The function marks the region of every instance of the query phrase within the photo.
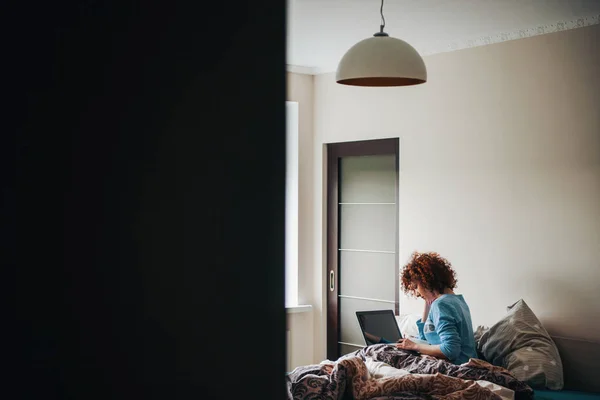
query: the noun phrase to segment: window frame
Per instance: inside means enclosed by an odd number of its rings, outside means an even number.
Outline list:
[[[299,244],[298,216],[299,210],[299,122],[299,106],[298,102],[290,101],[286,101],[286,183],[285,206],[285,304],[286,308],[298,307],[299,291],[298,285],[299,281],[298,250]]]

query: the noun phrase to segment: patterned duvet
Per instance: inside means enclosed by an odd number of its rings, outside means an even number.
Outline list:
[[[474,381],[483,380],[514,390],[516,400],[526,400],[533,399],[533,390],[504,369],[479,360],[471,359],[468,363],[457,365],[428,356],[418,355],[398,349],[390,345],[380,344],[366,347],[353,353],[344,356],[328,365],[310,365],[297,368],[286,376],[287,396],[289,400],[303,399],[360,400],[403,400],[426,399],[452,400],[457,399],[486,399],[501,400],[498,395],[479,385]],[[410,375],[374,379],[370,375],[365,363],[367,359],[383,362],[397,368],[410,372]]]

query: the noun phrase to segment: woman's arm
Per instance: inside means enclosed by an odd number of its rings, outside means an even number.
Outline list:
[[[438,312],[435,314],[433,322],[436,328],[436,331],[441,341],[440,350],[448,360],[453,361],[459,357],[461,352],[461,338],[457,328],[457,321],[453,309],[442,303],[440,303]]]
[[[440,345],[431,345],[427,344],[415,343],[409,339],[402,339],[397,343],[396,347],[400,349],[416,351],[422,354],[429,355],[440,359],[449,360],[446,356],[441,350]]]
[[[423,354],[435,357],[441,359],[447,360],[447,358],[441,350],[439,345],[419,344],[415,344],[415,350],[420,353]],[[405,339],[408,340],[410,339]]]
[[[461,348],[461,339],[456,326],[456,321],[454,317],[452,309],[444,304],[440,302],[438,311],[432,315],[432,321],[436,328],[436,331],[442,344],[436,345],[422,344],[413,342],[408,339],[403,340],[397,346],[398,348],[417,351],[423,354],[434,356],[434,357],[447,360],[452,362],[460,356]]]

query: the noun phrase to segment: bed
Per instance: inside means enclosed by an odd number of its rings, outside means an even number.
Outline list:
[[[600,399],[600,394],[577,391],[573,391],[565,390],[557,391],[539,390],[535,392],[535,400],[587,400]]]
[[[466,364],[460,365],[398,349],[392,344],[375,344],[345,355],[334,361],[326,360],[320,364],[298,367],[286,375],[287,399],[383,400],[480,399],[505,400],[509,399],[493,392],[496,389],[508,389],[509,393],[517,400],[533,399],[534,393],[529,386],[513,377],[508,371],[479,360],[472,360]],[[379,365],[386,365],[400,372],[379,377],[374,374]],[[491,385],[486,388],[485,383]]]
[[[286,379],[288,399],[390,400],[445,399],[485,399],[504,400],[512,398],[516,400],[526,399],[545,400],[587,400],[600,399],[600,382],[599,377],[600,344],[581,340],[558,337],[552,337],[560,352],[564,367],[564,388],[560,390],[534,389],[502,368],[483,362],[476,364],[458,366],[432,357],[417,355],[396,348],[392,345],[382,344],[368,346],[334,361],[326,360],[319,364],[299,367],[287,374]],[[377,363],[390,366],[399,371],[396,375],[377,376]],[[493,389],[498,386],[509,389],[505,394]],[[494,385],[482,386],[478,381],[488,382]]]
[[[600,399],[600,343],[549,335],[523,300],[508,307],[507,316],[493,326],[476,332],[476,339],[481,359],[472,359],[467,364],[457,365],[430,357],[400,350],[389,344],[379,344],[368,346],[334,360],[325,360],[319,364],[299,367],[286,375],[287,396],[288,400],[315,399],[354,400],[481,399],[506,400],[585,400]],[[547,369],[534,370],[522,366],[539,359],[546,356]],[[526,344],[519,345],[519,340],[524,340]]]
[[[535,399],[548,400],[585,400],[600,399],[600,343],[584,340],[555,336],[551,336],[558,349],[563,363],[564,381],[564,388],[558,391],[540,390],[535,390]]]

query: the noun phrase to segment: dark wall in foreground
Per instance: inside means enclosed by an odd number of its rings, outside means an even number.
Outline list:
[[[13,296],[8,303],[13,318],[2,324],[11,336],[5,342],[11,397],[15,399],[230,398],[234,395],[267,398],[283,398],[285,363],[284,258],[285,117],[285,2],[213,2],[210,9],[199,2],[167,1],[158,2],[84,1],[80,2],[4,3],[2,13],[9,31],[3,57],[10,70],[5,95],[10,103],[2,135],[2,248],[0,254],[5,283]]]

